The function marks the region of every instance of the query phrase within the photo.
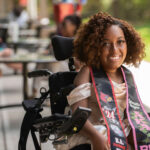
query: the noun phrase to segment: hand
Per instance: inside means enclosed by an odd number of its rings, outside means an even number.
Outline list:
[[[12,50],[8,48],[4,49],[1,53],[2,58],[3,57],[7,57],[12,55]]]
[[[104,136],[99,134],[99,135],[94,137],[92,141],[93,149],[94,150],[111,150],[110,147],[110,145],[108,141]]]
[[[93,150],[111,150],[110,146],[108,142],[108,141],[104,135],[98,132],[91,122],[87,120],[84,126],[80,132],[80,133],[86,137],[88,137],[92,144],[93,148]]]

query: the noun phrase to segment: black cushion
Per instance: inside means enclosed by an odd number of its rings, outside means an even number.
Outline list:
[[[55,57],[57,60],[64,60],[72,56],[73,48],[73,42],[74,38],[65,37],[56,35],[52,37],[52,44]]]

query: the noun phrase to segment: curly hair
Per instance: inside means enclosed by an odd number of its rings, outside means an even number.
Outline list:
[[[118,25],[123,31],[127,45],[127,54],[124,63],[129,64],[136,66],[138,66],[145,55],[145,51],[144,50],[145,46],[139,34],[135,30],[132,25],[131,25],[127,22],[123,20],[115,18],[106,13],[100,12],[91,17],[88,22],[82,25],[81,26],[78,31],[75,38],[74,43],[74,54],[72,54],[76,57],[82,62],[89,66],[99,68],[100,66],[100,51],[102,47],[101,45],[102,45],[103,38],[108,28],[112,25]]]

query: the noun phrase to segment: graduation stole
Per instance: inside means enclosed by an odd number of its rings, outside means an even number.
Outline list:
[[[90,70],[92,81],[95,91],[98,104],[102,114],[107,127],[108,140],[110,144],[111,148],[111,150],[128,150],[128,143],[127,138],[125,134],[123,124],[122,126],[122,121],[120,117],[119,111],[116,99],[112,82],[108,75],[101,69],[100,71],[92,70],[92,68],[90,68]],[[123,77],[125,82],[126,88],[126,109],[127,117],[133,132],[135,150],[150,150],[150,119],[143,106],[141,101],[132,75],[130,71],[126,68],[122,66],[121,69]]]

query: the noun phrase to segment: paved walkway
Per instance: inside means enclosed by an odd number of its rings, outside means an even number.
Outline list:
[[[10,109],[0,110],[0,150],[17,150],[17,146],[19,137],[19,131],[24,114],[24,110],[21,108],[12,108]],[[8,77],[0,77],[0,105],[16,103],[21,103],[23,99],[22,96],[22,88],[21,90],[22,84],[22,77],[20,76],[12,76]],[[129,67],[132,71],[135,77],[135,80],[137,84],[141,98],[146,107],[147,111],[149,111],[150,113],[150,95],[149,97],[150,90],[149,86],[150,84],[150,63],[144,62],[143,61],[139,68]],[[50,142],[42,145],[43,149],[44,150],[53,150],[53,147]],[[31,136],[28,141],[27,148],[27,150],[34,150],[32,141]],[[46,110],[42,113],[45,115],[49,115],[50,114],[49,109],[43,109]]]

